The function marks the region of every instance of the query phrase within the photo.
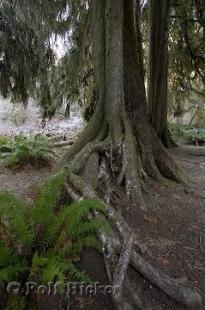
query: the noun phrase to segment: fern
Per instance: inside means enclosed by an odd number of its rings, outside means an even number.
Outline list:
[[[50,217],[54,217],[54,210],[57,205],[58,201],[60,197],[61,191],[65,183],[65,173],[60,173],[56,175],[45,184],[42,191],[40,193],[32,205],[32,211],[33,209],[32,215],[35,224],[44,224],[49,223],[50,219]]]
[[[104,213],[105,211],[103,205],[96,199],[86,199],[86,200],[75,202],[72,204],[71,204],[69,208],[63,210],[64,214],[64,216],[68,217],[70,221],[70,225],[75,225],[75,223],[79,223],[86,215],[94,209],[95,210]]]
[[[184,135],[184,137],[188,144],[192,144],[196,145],[202,143],[204,143],[205,141],[205,130],[201,130],[201,131],[197,129],[193,129],[191,130],[187,130]]]
[[[12,238],[11,242],[21,242],[23,246],[28,246],[31,244],[34,237],[32,230],[30,228],[28,220],[26,213],[26,205],[21,201],[8,192],[4,192],[0,193],[0,217],[1,225],[5,228],[2,232],[2,238],[5,238],[8,233],[8,231]]]
[[[32,259],[32,263],[31,265],[29,277],[30,279],[34,279],[36,280],[37,275],[39,275],[40,274],[42,269],[43,269],[47,262],[47,258],[42,256],[39,256],[39,255],[36,251],[33,255]]]
[[[175,140],[181,139],[188,143],[189,144],[197,144],[204,143],[205,141],[205,130],[202,128],[195,128],[189,125],[173,124],[171,124],[169,125],[172,136]]]
[[[9,140],[7,137],[1,136],[0,137],[0,152],[5,152],[3,151],[7,150],[6,146]]]
[[[27,271],[29,269],[28,268],[25,263],[21,256],[17,254],[4,245],[0,243],[0,286],[4,286],[4,283],[8,283],[14,279],[16,277],[17,279],[19,275]]]
[[[52,150],[53,145],[44,138],[36,135],[37,136],[31,136],[27,137],[23,136],[17,136],[12,139],[5,139],[0,145],[0,157],[5,165],[10,166],[22,166],[27,162],[36,163],[40,162],[49,164],[52,156],[55,154]]]
[[[82,237],[77,240],[72,248],[71,253],[75,253],[78,254],[82,252],[84,248],[92,248],[100,252],[101,252],[102,246],[101,248],[101,243],[99,241],[96,237],[97,236],[91,235],[87,235],[89,236]]]
[[[13,296],[9,298],[9,301],[7,306],[7,310],[24,310],[26,307],[26,302],[24,297],[16,295],[13,295]]]
[[[101,219],[93,219],[89,221],[87,220],[83,221],[85,222],[77,223],[74,225],[69,226],[69,230],[70,234],[73,238],[77,238],[88,233],[95,233],[101,229],[105,229],[103,230],[108,232],[110,228],[106,220],[104,220],[100,218]]]
[[[80,257],[85,248],[93,248],[100,252],[102,247],[97,235],[98,229],[103,229],[109,231],[110,227],[106,220],[105,211],[102,205],[98,200],[88,199],[68,205],[63,208],[58,208],[58,204],[65,181],[66,177],[65,173],[59,173],[52,178],[46,183],[41,192],[31,205],[26,204],[11,194],[6,192],[0,192],[0,232],[1,236],[0,251],[0,285],[3,286],[9,282],[14,280],[19,282],[23,279],[42,282],[59,281],[63,284],[68,278],[77,281],[91,281],[90,277],[84,272],[79,271],[75,264]],[[92,213],[93,209],[102,215],[98,218],[93,218]],[[14,304],[18,303],[24,305],[24,299],[15,300]],[[12,302],[8,305],[12,306]]]
[[[69,275],[71,275],[74,280],[81,282],[91,283],[92,281],[92,279],[83,271],[79,271],[72,262],[68,262],[67,264],[67,268]]]

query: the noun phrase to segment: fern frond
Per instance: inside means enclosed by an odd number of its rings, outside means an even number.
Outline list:
[[[65,182],[65,173],[61,173],[57,174],[49,180],[48,181],[43,187],[41,192],[31,207],[32,207],[33,211],[32,215],[34,222],[34,224],[40,224],[47,225],[45,224],[50,222],[49,221],[50,217],[53,216],[54,210],[56,206],[60,196],[60,194]]]
[[[51,252],[48,256],[48,261],[41,275],[41,281],[47,283],[51,281],[52,282],[53,280],[58,281],[63,285],[66,281],[68,279],[69,281],[73,281],[73,280],[81,282],[87,282],[87,283],[91,282],[91,278],[84,272],[83,271],[79,271],[72,262],[72,261],[61,256],[56,254],[55,252]]]
[[[87,283],[91,283],[92,281],[91,277],[88,276],[90,275],[88,275],[83,271],[79,271],[72,262],[69,261],[67,264],[67,270],[68,274],[71,279],[71,280],[75,280],[81,283],[83,282]]]
[[[89,235],[85,236],[75,240],[72,244],[68,244],[66,248],[65,247],[65,252],[66,254],[72,257],[80,256],[83,251],[90,248],[97,250],[99,252],[103,251],[102,250],[102,245],[97,236],[93,235]]]
[[[25,298],[21,296],[17,295],[14,295],[10,297],[9,300],[7,307],[7,309],[5,310],[24,310],[26,306]]]
[[[102,218],[96,219],[94,217],[94,219],[82,221],[82,222],[72,224],[72,222],[70,225],[68,229],[69,229],[69,234],[74,238],[80,237],[80,236],[88,234],[94,234],[98,232],[101,229],[108,233],[111,231],[111,227],[110,226],[106,220]]]
[[[23,258],[19,255],[11,251],[9,248],[2,244],[0,244],[0,286],[4,286],[2,285],[7,284],[11,281],[18,279],[19,275],[29,270]]]
[[[21,200],[16,198],[13,194],[6,192],[1,192],[0,195],[0,219],[2,223],[5,223],[5,225],[15,241],[15,242],[19,241],[25,246],[30,246],[34,238],[33,232],[30,227],[27,219],[26,212],[27,207]],[[3,240],[3,235],[2,238]]]
[[[29,278],[32,279],[32,280],[37,278],[41,272],[41,271],[46,264],[48,260],[48,259],[42,256],[41,256],[37,254],[39,253],[35,252],[32,258],[32,265],[31,265]]]
[[[12,257],[12,252],[8,247],[1,243],[0,244],[0,267],[4,266],[5,265],[9,262],[10,262],[11,258],[14,259],[13,255]]]
[[[75,225],[75,223],[79,223],[80,221],[88,216],[89,212],[90,212],[93,210],[98,211],[105,214],[106,212],[104,206],[96,199],[86,199],[82,201],[78,201],[73,203],[67,207],[62,211],[63,216],[69,218],[69,221],[70,225]]]
[[[42,281],[47,283],[54,280],[54,279],[58,281],[59,279],[59,278],[63,281],[64,281],[66,272],[67,272],[67,263],[65,259],[65,258],[62,257],[54,252],[48,252],[47,258],[47,262],[43,270],[41,275],[41,279]]]

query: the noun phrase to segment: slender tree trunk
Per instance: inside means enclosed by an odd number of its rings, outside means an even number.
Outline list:
[[[148,95],[149,109],[149,118],[151,123],[157,134],[165,146],[169,148],[171,141],[168,129],[167,118],[167,94],[168,72],[168,40],[169,26],[170,14],[171,0],[151,0],[150,27],[150,44],[149,67]]]

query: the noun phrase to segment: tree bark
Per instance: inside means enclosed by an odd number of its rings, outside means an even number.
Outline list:
[[[167,119],[167,109],[168,65],[168,44],[169,24],[170,16],[171,0],[151,0],[150,25],[150,37],[149,60],[149,70],[148,91],[149,113],[149,117],[150,121],[158,136],[166,147],[169,147],[171,143],[171,140],[168,128]]]
[[[124,98],[123,75],[123,10],[123,0],[107,0],[106,3],[106,111],[108,121],[110,128],[110,132],[115,149],[117,149],[121,146],[122,136],[122,113],[124,113]]]

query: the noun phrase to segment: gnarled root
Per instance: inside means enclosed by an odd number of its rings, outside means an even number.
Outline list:
[[[119,309],[121,309],[122,305],[125,310],[126,308],[124,304],[123,295],[123,293],[124,285],[128,268],[129,267],[130,259],[132,251],[133,244],[133,240],[132,235],[128,240],[124,240],[123,243],[121,254],[119,258],[119,260],[114,272],[113,279],[113,286],[115,289],[113,293],[113,298],[115,302]]]
[[[154,155],[155,161],[160,172],[165,178],[172,180],[178,183],[180,183],[184,185],[188,185],[188,178],[182,168],[180,168],[176,162],[169,153],[168,151],[162,144],[154,131],[154,130],[151,131],[152,137],[152,144]]]
[[[124,150],[124,158],[123,162],[125,166],[125,167],[126,189],[127,193],[131,196],[133,203],[140,207],[141,209],[145,211],[146,209],[142,193],[142,185],[140,181],[142,179],[141,177],[142,169],[141,164],[139,158],[139,156],[137,156],[137,148],[136,144],[131,127],[128,123],[126,118],[124,118],[125,134],[126,132],[125,142],[123,152]]]
[[[130,294],[134,294],[131,302],[127,301],[123,293],[125,286],[128,291],[131,289],[127,287],[130,280],[127,274],[127,270],[129,265],[142,275],[149,281],[177,302],[186,306],[186,307],[199,309],[201,302],[201,298],[199,294],[186,286],[187,285],[176,279],[174,279],[153,267],[150,263],[143,259],[143,257],[139,253],[143,247],[139,247],[139,243],[132,231],[119,213],[115,211],[115,209],[101,201],[101,202],[105,207],[109,218],[115,228],[115,233],[111,236],[107,236],[104,232],[100,232],[100,234],[105,250],[104,254],[106,259],[106,268],[108,272],[108,275],[117,289],[112,297],[116,302],[117,309],[135,309],[143,305],[138,295],[133,292]],[[79,195],[83,197],[98,198],[97,194],[90,185],[83,180],[82,177],[76,175],[68,171],[68,181],[74,189],[78,191]],[[128,240],[126,244],[122,241]],[[76,195],[72,197],[76,199]]]

